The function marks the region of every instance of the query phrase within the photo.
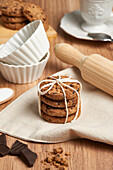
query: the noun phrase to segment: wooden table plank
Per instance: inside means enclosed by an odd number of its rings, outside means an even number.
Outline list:
[[[58,144],[45,144],[26,142],[32,150],[34,150],[39,156],[39,157],[36,163],[33,168],[27,168],[21,161],[21,160],[16,157],[13,157],[7,156],[4,158],[0,158],[0,170],[28,170],[26,169],[35,170],[44,170],[41,166],[40,160],[44,158],[45,156],[45,151],[48,150],[53,150],[51,149],[57,146],[61,146],[63,147],[65,151],[67,151],[71,153],[71,158],[69,161],[69,170],[112,170],[113,168],[112,157],[112,146],[100,143],[87,140],[79,139],[81,140],[73,140],[66,142]],[[62,63],[57,59],[56,58],[54,54],[53,49],[56,43],[62,42],[66,42],[73,45],[86,55],[89,55],[93,53],[97,53],[102,55],[112,60],[113,60],[113,53],[112,55],[113,43],[108,43],[96,42],[74,39],[76,38],[71,37],[65,33],[59,28],[59,24],[61,19],[65,13],[70,12],[76,9],[79,9],[79,5],[78,0],[52,0],[54,1],[48,0],[28,0],[29,2],[33,2],[40,5],[41,7],[45,9],[47,13],[49,18],[50,24],[58,33],[58,37],[54,40],[50,40],[51,47],[50,51],[51,55],[48,63],[41,78],[41,79],[65,68],[69,67],[70,66]],[[25,85],[17,85],[10,83],[9,83],[3,79],[2,75],[0,73],[0,87],[10,87],[14,89],[15,91],[15,95],[13,99],[5,104],[4,104],[0,106],[0,110],[1,110],[7,106],[8,104],[14,100],[20,95],[37,84],[39,80],[33,83],[32,83]],[[8,142],[8,146],[11,146],[12,144],[15,140],[15,138],[8,136],[7,135]],[[0,0],[0,3],[4,1]]]

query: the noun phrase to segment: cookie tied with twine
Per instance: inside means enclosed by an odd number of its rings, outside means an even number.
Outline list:
[[[77,80],[70,78],[70,76],[63,76],[57,75],[59,76],[51,76],[46,79],[41,81],[38,85],[38,109],[40,116],[44,118],[45,120],[50,122],[53,123],[66,123],[75,121],[79,116],[80,115],[81,105],[81,95],[80,97],[82,87],[81,83]],[[47,111],[46,113],[43,112],[41,107],[43,103],[47,105],[46,109],[47,108],[50,108],[54,110],[55,109],[61,113],[63,112],[63,116],[60,116],[53,114],[53,116],[47,115]],[[70,111],[71,107],[76,107],[76,113],[75,113],[72,115],[70,115]],[[64,111],[65,113],[65,118],[64,115]]]

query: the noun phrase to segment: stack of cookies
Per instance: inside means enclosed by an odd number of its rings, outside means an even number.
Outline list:
[[[42,95],[40,96],[41,100],[41,116],[47,121],[53,123],[65,123],[67,113],[64,99],[64,95],[62,90],[60,86],[56,83],[51,90],[50,90],[44,95]],[[77,93],[73,90],[63,85],[61,86],[64,88],[66,95],[67,104],[68,110],[68,116],[67,123],[70,122],[75,118],[78,106],[78,98]],[[74,82],[65,82],[65,84],[73,88],[78,91],[79,95],[80,94],[81,88],[80,83]],[[43,87],[45,85],[50,83],[49,80],[53,80],[52,79],[51,77],[46,78],[48,79],[48,82],[42,82],[40,86],[41,87]],[[81,101],[79,96],[79,113],[77,117],[77,119],[80,115],[81,109]],[[41,91],[43,92],[47,90],[48,88],[49,87],[44,87]],[[67,78],[67,76],[61,76],[61,78]],[[56,76],[54,76],[54,78],[59,78]]]
[[[1,10],[2,14],[1,18],[5,27],[10,28],[8,29],[18,30],[20,29],[28,23],[36,20],[41,20],[43,23],[44,27],[46,31],[48,30],[49,26],[48,18],[43,9],[41,8],[37,5],[31,4],[24,1],[26,0],[7,0],[6,2],[1,5]]]
[[[20,2],[15,0],[13,1],[7,1],[1,5],[2,14],[1,18],[3,22],[3,25],[8,28],[16,30],[19,30],[20,29],[27,24],[27,19],[23,14],[23,8],[25,4],[25,2]]]

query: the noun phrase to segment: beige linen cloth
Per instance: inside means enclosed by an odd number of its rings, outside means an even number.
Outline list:
[[[79,119],[74,122],[75,123],[61,124],[55,124],[49,123],[45,121],[39,116],[37,106],[37,87],[35,87],[31,89],[18,98],[0,113],[0,131],[15,137],[26,140],[31,141],[49,143],[54,143],[66,141],[72,139],[81,138],[85,138],[96,141],[104,142],[109,144],[113,144],[113,97],[103,92],[91,85],[86,82],[81,78],[79,70],[73,67],[68,69],[67,69],[60,72],[61,75],[70,74],[73,78],[77,79],[81,82],[83,86],[82,93],[81,98],[82,96],[82,113]]]

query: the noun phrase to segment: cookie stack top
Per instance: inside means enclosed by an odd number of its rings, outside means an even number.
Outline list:
[[[15,16],[13,17],[17,16],[15,17],[19,16],[17,17],[23,16],[23,10],[25,3],[24,2],[20,2],[15,0],[13,1],[7,1],[1,5],[1,9],[3,14],[9,16]]]
[[[64,95],[62,90],[61,87],[56,84],[54,84],[52,89],[45,94],[44,96],[49,98],[53,100],[64,100]],[[67,87],[63,85],[62,85],[65,91],[67,100],[70,99],[71,99],[75,98],[76,94],[76,92],[71,89],[70,89]],[[80,94],[80,85],[79,83],[71,82],[64,82],[65,84],[73,88],[79,92]],[[55,77],[53,78],[58,79],[60,77],[58,76],[54,76],[46,78],[48,79],[48,82],[45,82],[41,83],[41,87],[49,83],[50,83],[49,80],[53,80],[53,79],[52,77]],[[42,92],[46,91],[48,88],[49,87],[46,87],[42,89]],[[61,76],[61,79],[68,78],[68,76]],[[72,78],[71,80],[73,80]]]

